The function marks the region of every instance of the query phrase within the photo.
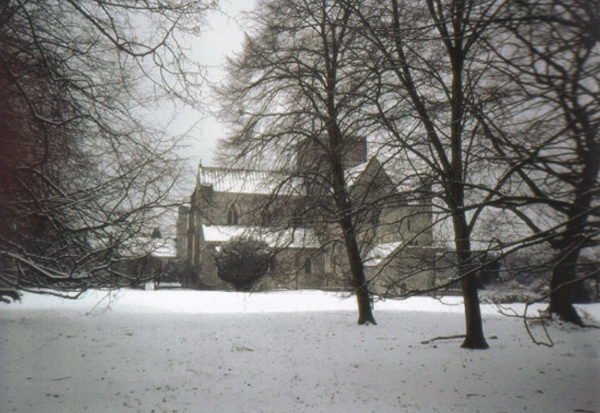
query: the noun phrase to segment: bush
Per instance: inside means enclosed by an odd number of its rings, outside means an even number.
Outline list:
[[[246,237],[237,237],[222,245],[220,249],[215,256],[218,277],[223,280],[232,284],[237,291],[249,291],[260,278],[264,276],[268,269],[271,255],[268,245],[264,242]]]

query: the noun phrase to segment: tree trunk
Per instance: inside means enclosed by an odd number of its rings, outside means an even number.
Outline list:
[[[466,335],[461,347],[471,349],[487,349],[489,346],[486,341],[483,331],[477,287],[477,283],[474,273],[470,273],[463,278],[461,283],[464,303],[466,327]]]
[[[358,244],[356,233],[352,218],[352,204],[346,186],[342,157],[343,154],[341,142],[342,142],[340,130],[335,123],[331,122],[330,128],[328,130],[330,140],[330,144],[333,149],[330,161],[333,186],[333,192],[336,208],[339,215],[338,223],[342,231],[347,257],[350,265],[351,275],[351,281],[354,288],[357,299],[359,316],[358,321],[359,325],[377,324],[372,313],[370,295]]]
[[[575,197],[567,217],[567,227],[562,235],[563,240],[559,243],[558,248],[563,256],[559,263],[553,270],[551,282],[550,312],[556,314],[563,320],[583,327],[584,324],[573,305],[574,297],[574,289],[579,286],[574,282],[577,278],[576,267],[581,251],[586,240],[584,235],[588,220],[593,210],[593,195],[597,185],[597,177],[600,172],[600,145],[586,113],[580,109],[574,111],[585,132],[585,143],[588,148],[588,152],[582,155],[584,167],[581,173],[581,179],[575,186]]]
[[[576,269],[580,253],[586,240],[584,233],[589,216],[593,210],[592,203],[592,194],[596,187],[596,177],[600,169],[600,161],[596,157],[600,152],[600,147],[590,138],[587,143],[591,147],[595,144],[590,154],[586,157],[585,162],[584,174],[580,182],[576,185],[575,198],[567,216],[567,227],[562,234],[562,240],[553,246],[560,251],[560,262],[554,267],[550,284],[551,291],[549,311],[556,314],[565,321],[581,326],[585,326],[573,305],[575,289],[580,286],[576,283],[577,278]]]
[[[348,217],[340,221],[344,235],[344,239],[352,276],[351,280],[356,294],[358,307],[358,325],[377,324],[375,320],[372,312],[370,295],[362,261],[354,232],[350,218]]]
[[[358,244],[356,233],[350,214],[352,210],[348,194],[345,188],[344,176],[341,161],[338,158],[333,164],[334,195],[337,209],[340,213],[341,217],[338,222],[342,231],[347,256],[350,266],[352,287],[353,286],[356,294],[359,314],[358,323],[360,325],[377,324],[372,313],[370,295]]]
[[[448,174],[449,180],[447,186],[450,197],[450,206],[453,210],[452,218],[455,235],[455,244],[457,255],[458,274],[461,280],[461,284],[464,304],[466,327],[465,340],[460,347],[472,349],[485,349],[489,348],[484,336],[478,296],[478,284],[471,260],[470,231],[467,223],[464,206],[465,202],[465,168],[463,162],[465,151],[463,146],[464,118],[465,103],[463,79],[464,64],[467,58],[464,46],[465,38],[469,36],[465,28],[467,19],[464,15],[468,2],[458,0],[452,3],[450,21],[444,22],[442,16],[436,14],[433,2],[428,2],[430,13],[438,19],[438,30],[445,38],[445,46],[450,60],[452,73],[450,102],[451,106],[450,132],[451,154],[451,166]]]
[[[471,260],[471,256],[470,243],[468,237],[467,225],[463,214],[459,211],[454,213],[453,221],[455,232],[455,243],[457,255],[457,259],[458,275],[461,279],[461,283],[464,305],[466,328],[465,339],[461,346],[462,348],[475,349],[485,349],[489,348],[484,336],[478,294],[478,284]]]
[[[331,50],[325,54],[326,63],[327,95],[326,99],[328,120],[327,125],[327,133],[329,140],[329,165],[331,169],[332,185],[333,194],[336,207],[336,211],[339,216],[338,223],[343,233],[343,237],[351,272],[351,280],[356,294],[359,314],[358,325],[376,324],[372,313],[370,295],[358,244],[357,237],[352,217],[352,202],[347,189],[343,161],[345,150],[343,137],[337,122],[337,109],[336,102],[337,62],[340,52],[338,38],[330,45],[324,44],[324,50]],[[349,17],[347,12],[345,18]]]
[[[578,250],[570,254],[553,269],[551,281],[550,306],[549,305],[550,312],[559,316],[562,320],[584,327],[584,324],[573,304],[573,295],[575,284],[575,268],[579,253]]]

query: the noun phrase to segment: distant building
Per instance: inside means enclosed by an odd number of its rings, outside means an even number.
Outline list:
[[[188,205],[180,207],[177,223],[176,249],[178,257],[186,262],[193,271],[187,271],[183,281],[184,286],[192,288],[227,289],[228,285],[217,277],[214,255],[222,243],[241,235],[262,239],[278,252],[270,272],[258,287],[263,289],[286,288],[349,289],[349,270],[342,238],[335,220],[323,213],[315,214],[307,206],[317,202],[326,203],[326,196],[311,182],[298,178],[290,178],[283,172],[207,167],[199,165],[195,187]],[[349,153],[344,156],[346,180],[356,210],[354,215],[367,277],[372,281],[371,290],[377,293],[390,293],[433,286],[433,272],[426,257],[432,254],[432,221],[430,199],[422,185],[396,185],[385,165],[375,157],[367,158],[366,140],[357,140]],[[300,144],[297,169],[306,168],[308,158],[315,161],[319,155],[308,156],[315,150]]]
[[[123,244],[119,251],[119,256],[114,265],[115,270],[121,274],[125,275],[124,279],[128,279],[133,287],[141,287],[148,282],[152,282],[157,284],[177,281],[176,275],[178,271],[178,259],[175,240],[169,238],[135,237]]]

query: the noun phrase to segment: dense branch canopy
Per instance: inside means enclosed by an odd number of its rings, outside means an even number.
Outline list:
[[[24,287],[52,285],[84,287],[109,282],[114,275],[123,275],[114,264],[124,257],[141,253],[132,241],[151,228],[159,210],[170,202],[168,196],[179,173],[179,162],[173,151],[176,141],[143,122],[144,106],[156,99],[172,97],[191,104],[195,100],[200,78],[199,68],[187,60],[182,49],[182,33],[196,33],[199,19],[208,6],[206,2],[182,0],[132,2],[94,0],[66,1],[9,0],[0,4],[0,203],[3,213],[0,219],[0,284]]]

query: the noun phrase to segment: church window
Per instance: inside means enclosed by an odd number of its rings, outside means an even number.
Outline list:
[[[312,272],[312,263],[310,257],[306,259],[304,263],[304,273],[307,274],[311,274]]]
[[[227,213],[227,224],[230,225],[238,225],[239,223],[239,215],[240,217],[239,211],[235,203],[231,205],[230,206]]]

